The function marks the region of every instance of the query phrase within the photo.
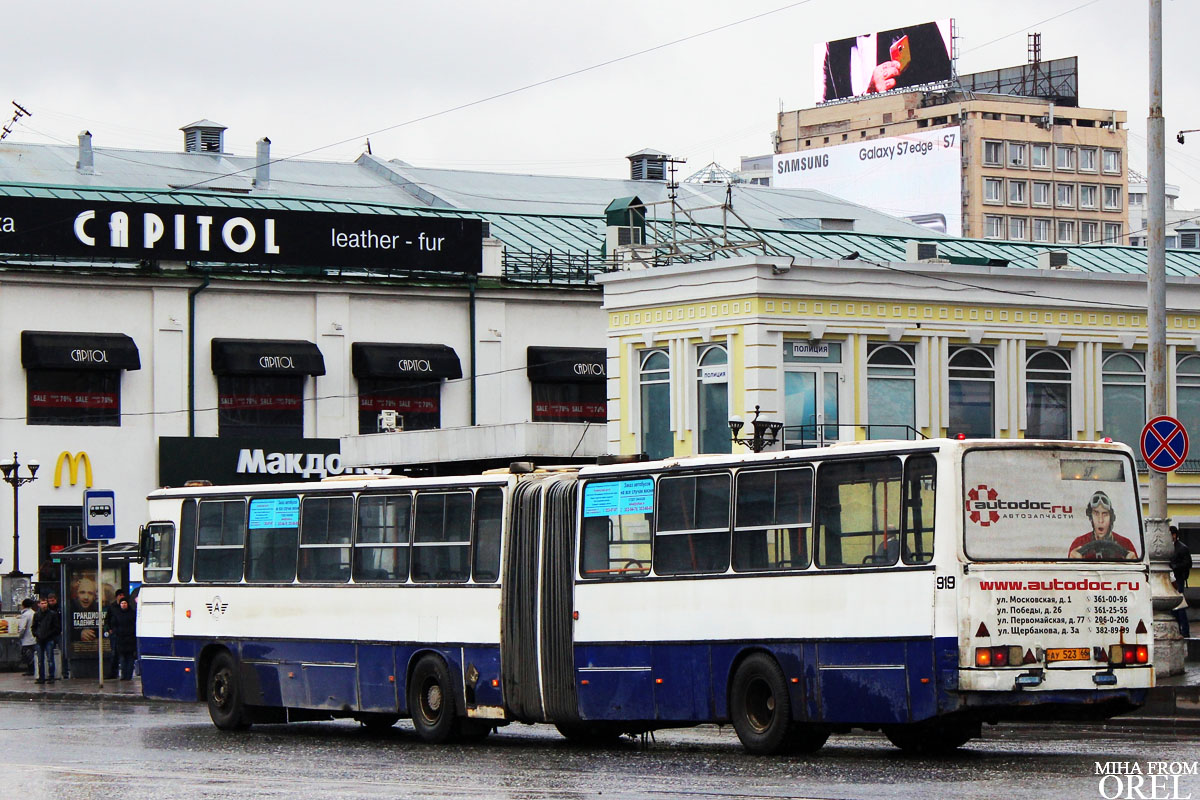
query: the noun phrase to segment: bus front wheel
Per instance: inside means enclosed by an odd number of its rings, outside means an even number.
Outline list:
[[[736,670],[731,687],[730,708],[733,725],[744,748],[752,754],[776,754],[786,749],[791,725],[790,699],[783,671],[774,659],[763,653],[755,653],[746,658]]]
[[[442,659],[432,656],[426,656],[419,661],[413,671],[408,690],[408,704],[415,731],[422,740],[436,744],[447,742],[457,735],[459,723],[456,713],[456,705],[448,669]]]
[[[238,730],[248,728],[250,724],[247,718],[244,706],[234,658],[228,651],[222,651],[215,656],[209,669],[207,699],[210,716],[214,724],[221,730]]]

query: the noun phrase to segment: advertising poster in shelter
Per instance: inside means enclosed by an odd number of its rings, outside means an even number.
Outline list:
[[[105,609],[114,602],[116,590],[121,586],[121,576],[119,567],[105,567],[98,582],[95,567],[68,566],[66,591],[67,597],[65,622],[68,632],[67,655],[71,658],[96,654],[100,637],[97,631],[98,619]],[[111,646],[105,645],[106,658],[111,652]]]

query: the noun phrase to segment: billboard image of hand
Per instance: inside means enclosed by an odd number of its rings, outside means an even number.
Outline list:
[[[815,46],[816,103],[820,103],[946,81],[952,77],[951,54],[952,21],[947,19],[821,43]]]

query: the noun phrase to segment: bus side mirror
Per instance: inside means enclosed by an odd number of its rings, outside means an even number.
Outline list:
[[[146,526],[139,526],[139,533],[138,562],[145,564],[150,546],[148,530]]]

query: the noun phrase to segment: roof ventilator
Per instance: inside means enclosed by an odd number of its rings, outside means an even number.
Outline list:
[[[223,134],[227,127],[209,120],[203,119],[181,128],[185,135],[184,147],[186,152],[224,154],[223,143]]]

